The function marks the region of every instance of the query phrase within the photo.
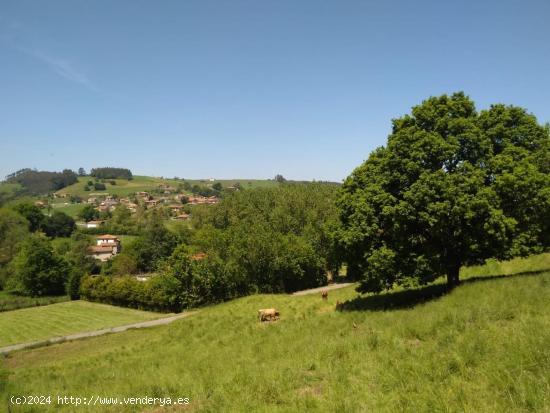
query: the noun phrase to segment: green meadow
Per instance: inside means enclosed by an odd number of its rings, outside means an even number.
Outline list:
[[[293,412],[309,411],[330,412],[550,412],[550,270],[550,253],[526,259],[463,269],[464,282],[449,293],[442,283],[411,290],[395,290],[379,295],[358,295],[352,287],[329,292],[328,301],[323,301],[320,296],[256,295],[205,308],[190,317],[165,326],[127,332],[12,353],[3,362],[7,380],[2,396],[37,394],[118,397],[189,397],[192,403],[184,409],[124,405],[93,407],[94,412],[171,412],[180,411],[213,412]],[[93,411],[82,407],[50,405],[33,410],[26,407],[10,406],[12,412]],[[256,310],[275,306],[282,314],[278,322],[259,324]],[[334,309],[337,301],[344,302],[341,312]]]
[[[166,315],[82,301],[69,301],[50,305],[0,312],[0,346],[5,346],[13,344],[42,340],[53,337],[94,330],[155,319]]]

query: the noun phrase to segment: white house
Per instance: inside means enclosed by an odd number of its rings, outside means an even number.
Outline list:
[[[115,236],[106,234],[96,237],[96,245],[92,246],[88,248],[88,255],[92,257],[101,261],[107,261],[115,255],[120,252],[121,248],[120,240]]]

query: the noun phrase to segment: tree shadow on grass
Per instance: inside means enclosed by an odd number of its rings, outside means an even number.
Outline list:
[[[417,305],[437,299],[452,291],[447,288],[446,284],[434,284],[415,289],[396,291],[392,291],[376,295],[360,296],[342,303],[337,304],[337,311],[389,311],[393,310],[411,308]],[[535,276],[550,270],[545,270],[519,272],[507,275],[505,274],[471,277],[460,282],[464,285],[477,282],[482,282],[505,278],[511,278],[529,276]]]

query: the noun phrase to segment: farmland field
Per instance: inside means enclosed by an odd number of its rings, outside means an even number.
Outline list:
[[[407,291],[396,290],[380,295],[358,295],[352,287],[330,292],[327,302],[318,296],[256,295],[205,308],[189,318],[158,328],[127,332],[14,353],[3,362],[9,378],[3,396],[18,394],[57,394],[61,388],[63,394],[132,397],[154,396],[190,397],[190,411],[281,412],[313,411],[332,412],[456,411],[466,412],[550,411],[550,272],[539,271],[550,267],[550,254],[462,270],[467,279],[449,294],[442,283]],[[281,320],[271,324],[259,324],[256,318],[257,309],[275,307],[281,311]],[[148,411],[177,411],[131,406],[101,406],[94,410],[105,412]],[[70,406],[45,406],[42,411],[79,411]],[[336,300],[345,302],[343,311],[335,311]],[[12,413],[25,411],[23,407],[12,406]]]
[[[45,306],[4,312],[0,313],[0,346],[46,339],[52,337],[93,330],[161,318],[165,314],[160,314],[81,301],[70,301]]]

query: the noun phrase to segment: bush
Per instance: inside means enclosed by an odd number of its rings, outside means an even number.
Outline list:
[[[166,312],[179,312],[182,308],[177,294],[178,288],[178,281],[168,275],[154,276],[150,281],[138,281],[136,278],[128,276],[117,277],[101,276],[94,277],[86,276],[82,278],[80,286],[80,295],[87,300],[115,305],[147,310]]]
[[[106,188],[105,184],[99,182],[95,182],[97,183],[94,183],[94,189],[97,190],[105,190]]]

